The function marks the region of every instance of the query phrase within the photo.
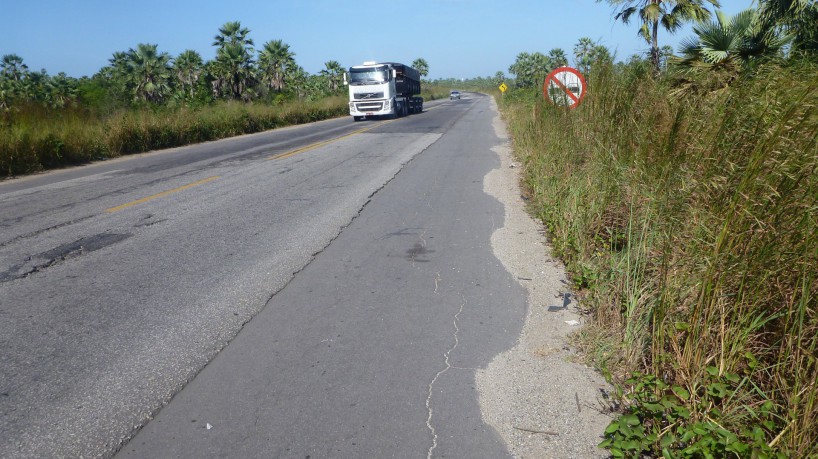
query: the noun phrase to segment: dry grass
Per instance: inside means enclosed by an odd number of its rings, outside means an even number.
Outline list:
[[[182,108],[137,109],[119,112],[109,116],[100,116],[79,110],[49,111],[36,106],[5,113],[0,121],[0,176],[10,176],[121,155],[189,144],[271,129],[282,126],[309,122],[348,114],[346,99],[341,96],[313,102],[290,102],[279,105],[249,104],[234,102],[222,102],[196,109]]]

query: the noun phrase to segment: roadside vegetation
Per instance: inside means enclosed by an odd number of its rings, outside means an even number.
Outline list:
[[[14,114],[13,121],[0,128],[0,175],[16,175],[128,154],[184,145],[262,131],[288,125],[309,122],[348,114],[346,97],[337,96],[316,101],[289,101],[273,105],[232,101],[221,101],[201,107],[134,108],[120,110],[108,115],[95,114],[79,109],[60,110],[59,114],[37,107],[29,107]]]
[[[685,41],[679,56],[657,47],[648,33],[651,53],[614,64],[608,50],[583,37],[574,49],[574,60],[587,74],[589,91],[581,106],[570,111],[544,100],[541,91],[542,77],[559,63],[549,55],[521,53],[510,71],[518,77],[499,101],[510,128],[516,153],[525,165],[525,183],[532,209],[548,228],[555,253],[565,261],[591,321],[575,338],[585,355],[610,378],[620,392],[613,402],[618,414],[606,431],[602,445],[615,457],[715,458],[818,457],[818,126],[818,50],[815,25],[818,14],[816,2],[762,1],[760,7],[730,17],[721,13],[696,17],[694,36]],[[654,32],[650,13],[639,15],[640,7],[651,9],[670,2],[616,2],[630,8]]]
[[[206,62],[197,51],[187,50],[174,57],[160,51],[156,44],[140,44],[126,51],[113,52],[108,64],[91,77],[73,78],[62,73],[52,76],[43,71],[31,72],[21,56],[5,54],[0,63],[0,177],[18,175],[127,154],[183,145],[261,131],[287,125],[309,122],[348,114],[346,88],[343,84],[344,67],[335,60],[326,61],[324,69],[313,76],[299,66],[289,45],[281,40],[271,40],[256,48],[249,31],[238,22],[227,22],[219,29],[213,40],[217,57]],[[424,87],[423,97],[429,100],[446,96],[449,88]],[[428,74],[429,64],[421,57],[413,62],[424,76]]]

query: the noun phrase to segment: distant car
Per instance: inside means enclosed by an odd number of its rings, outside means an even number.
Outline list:
[[[461,95],[459,91],[451,91],[450,94],[450,100],[459,99],[457,100],[461,99]]]

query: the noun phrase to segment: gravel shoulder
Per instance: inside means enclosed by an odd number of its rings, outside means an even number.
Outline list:
[[[484,191],[502,202],[505,208],[504,226],[495,231],[491,240],[494,253],[507,269],[528,291],[528,313],[522,333],[515,347],[497,356],[487,367],[477,372],[476,379],[483,420],[494,427],[505,441],[511,454],[517,458],[606,458],[608,454],[595,446],[602,440],[601,435],[611,418],[606,413],[603,394],[612,390],[599,373],[573,360],[574,352],[568,344],[567,336],[582,326],[583,319],[579,314],[562,264],[551,256],[543,225],[531,217],[526,211],[520,188],[520,170],[514,161],[509,136],[495,104],[492,99],[492,108],[498,113],[493,123],[496,134],[503,142],[494,150],[501,159],[501,166],[484,177]]]

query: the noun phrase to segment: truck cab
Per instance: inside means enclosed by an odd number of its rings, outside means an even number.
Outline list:
[[[350,113],[356,121],[369,117],[385,117],[394,118],[422,111],[422,99],[413,95],[420,92],[420,76],[416,70],[403,64],[366,62],[362,65],[350,67],[345,79],[349,89],[349,105]]]
[[[387,64],[370,64],[361,66],[351,67],[348,73],[348,78],[350,102],[350,114],[357,120],[367,116],[390,115],[394,113],[395,95],[394,78],[392,70]]]

